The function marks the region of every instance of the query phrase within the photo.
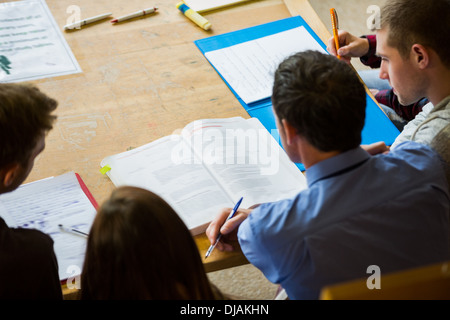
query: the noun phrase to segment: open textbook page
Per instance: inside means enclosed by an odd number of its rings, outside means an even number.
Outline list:
[[[71,172],[62,175],[32,182],[21,186],[14,191],[0,195],[0,215],[9,227],[37,229],[51,236],[54,242],[54,248],[59,267],[59,275],[61,280],[80,274],[84,260],[86,244],[86,237],[78,234],[64,231],[59,228],[59,223],[68,228],[74,228],[83,232],[88,233],[96,214],[96,208],[80,185],[75,173]]]
[[[109,165],[111,169],[107,174],[116,186],[129,185],[141,187],[154,192],[164,198],[177,212],[194,235],[203,232],[207,224],[225,207],[233,207],[238,198],[243,197],[241,208],[246,208],[255,204],[279,200],[294,195],[306,187],[306,178],[289,159],[277,142],[256,118],[246,120],[240,117],[226,119],[212,119],[198,120],[189,124],[178,134],[164,137],[141,147],[105,158],[101,163],[101,167]]]

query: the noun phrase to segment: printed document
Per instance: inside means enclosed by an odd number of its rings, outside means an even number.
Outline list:
[[[96,209],[80,186],[75,173],[70,172],[62,175],[41,180],[23,185],[11,192],[0,195],[0,215],[9,227],[37,229],[51,236],[54,242],[54,248],[59,267],[59,275],[62,280],[80,273],[84,260],[87,239],[85,236],[67,232],[60,229],[58,225],[61,224],[66,227],[74,228],[88,234],[96,213]]]
[[[275,71],[279,64],[283,60],[294,53],[309,50],[316,50],[325,53],[326,52],[304,27],[300,26],[289,30],[277,33],[254,40],[241,43],[225,48],[207,52],[206,51],[205,56],[218,72],[242,100],[247,104],[266,98],[271,97],[274,75]]]
[[[81,69],[71,50],[44,0],[27,0],[14,2],[0,3],[0,82],[20,82],[81,72]]]

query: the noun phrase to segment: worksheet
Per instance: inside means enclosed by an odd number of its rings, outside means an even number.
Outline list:
[[[33,229],[37,229],[51,236],[54,242],[54,248],[59,267],[59,275],[62,280],[74,275],[73,270],[81,271],[83,265],[87,240],[86,236],[72,232],[65,231],[59,227],[60,224],[69,229],[73,229],[88,233],[96,214],[96,209],[81,187],[74,172],[70,172],[62,175],[41,180],[23,185],[11,192],[0,195],[0,215],[9,227]]]
[[[205,56],[209,61],[236,92],[239,97],[247,104],[266,98],[271,97],[274,75],[277,67],[282,60],[295,53],[308,50],[316,50],[325,53],[326,52],[304,27],[300,26],[292,29],[238,44],[217,50],[206,52]]]
[[[20,82],[43,78],[59,76],[81,72],[81,68],[71,50],[44,0],[26,0],[13,2],[0,3],[0,82]]]

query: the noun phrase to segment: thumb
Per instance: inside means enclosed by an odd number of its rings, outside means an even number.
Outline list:
[[[341,56],[345,56],[349,54],[351,50],[351,44],[348,45],[343,47],[342,47],[338,49],[337,54]]]

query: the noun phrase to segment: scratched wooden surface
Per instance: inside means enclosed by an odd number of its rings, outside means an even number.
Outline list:
[[[245,28],[299,14],[313,27],[321,38],[327,40],[329,33],[306,0],[259,0],[202,14],[213,24],[211,31],[205,31],[186,18],[175,7],[177,1],[158,0],[150,3],[140,0],[98,0],[94,1],[48,0],[47,4],[61,29],[69,22],[73,12],[67,9],[74,4],[80,7],[81,19],[112,11],[114,18],[154,5],[160,9],[156,13],[114,25],[107,19],[63,34],[82,69],[82,73],[33,81],[42,91],[60,102],[56,112],[58,119],[47,138],[45,151],[36,159],[34,167],[26,182],[32,181],[73,171],[79,173],[100,205],[115,187],[106,175],[99,173],[100,162],[104,157],[134,148],[170,134],[194,120],[204,118],[249,117],[230,90],[194,44],[194,40]],[[244,263],[245,259],[237,253],[229,253],[222,255],[216,253],[209,258],[205,268],[209,271]],[[201,254],[206,250],[209,243],[203,234],[195,238]],[[227,260],[223,265],[220,260]]]
[[[59,101],[57,122],[48,136],[46,149],[38,158],[27,182],[73,170],[79,173],[99,203],[107,198],[114,187],[110,180],[99,172],[100,162],[104,157],[136,147],[172,133],[195,119],[240,116],[249,117],[232,93],[194,44],[194,40],[288,17],[290,13],[282,0],[266,0],[256,1],[203,14],[212,24],[212,29],[208,32],[198,27],[179,12],[175,7],[176,1],[163,0],[152,3],[159,8],[158,13],[149,15],[116,25],[109,24],[109,19],[85,26],[78,30],[63,33],[82,69],[83,73],[34,81],[41,90]],[[140,0],[114,1],[99,0],[95,1],[80,0],[75,3],[80,6],[81,19],[106,12],[112,12],[114,18],[149,6],[148,2]],[[72,0],[46,1],[61,30],[72,14],[65,12],[69,6],[75,4]],[[297,4],[308,3],[303,0],[296,0]]]
[[[63,33],[83,71],[83,73],[34,81],[42,91],[60,102],[57,111],[58,119],[53,130],[48,134],[46,149],[35,162],[35,166],[27,181],[32,181],[72,170],[79,173],[99,203],[106,199],[114,187],[110,180],[99,172],[100,162],[104,157],[139,146],[171,133],[195,119],[240,116],[249,117],[217,74],[194,44],[194,40],[287,17],[288,13],[281,1],[267,0],[205,15],[213,25],[211,33],[202,30],[180,13],[175,7],[176,1],[163,0],[153,3],[159,7],[158,13],[112,26],[108,20],[85,26],[78,30]],[[139,0],[119,1],[84,1],[76,1],[81,10],[81,18],[93,16],[105,12],[112,12],[115,17],[129,13],[148,6],[148,2]],[[70,0],[46,1],[60,28],[63,28],[71,14],[66,13],[67,8],[75,3]]]

